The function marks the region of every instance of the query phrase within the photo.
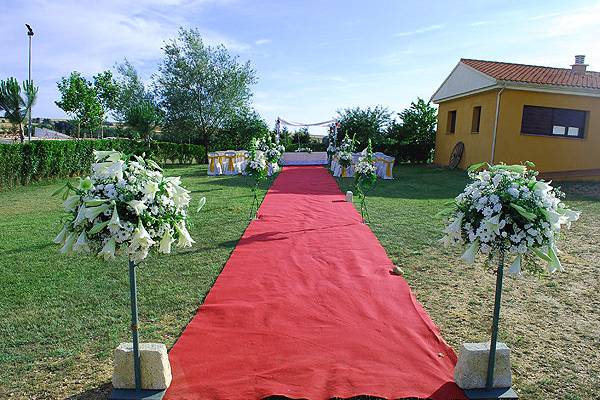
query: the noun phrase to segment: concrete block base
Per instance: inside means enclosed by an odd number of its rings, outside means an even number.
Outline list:
[[[153,343],[140,343],[141,375],[142,389],[153,390],[164,390],[170,385],[172,378],[171,371],[165,344]],[[116,389],[135,389],[135,383],[133,361],[133,348],[132,343],[121,343],[114,352],[114,368],[112,380],[113,387]]]
[[[484,343],[464,343],[459,353],[458,359],[454,375],[455,381],[460,388],[465,389],[476,389],[485,388],[486,384],[488,360],[490,344],[488,341]],[[510,388],[512,384],[512,380],[510,358],[510,349],[503,343],[497,343],[493,387],[496,388]]]

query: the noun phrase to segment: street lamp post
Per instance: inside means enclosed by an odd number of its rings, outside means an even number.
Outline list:
[[[30,85],[32,81],[31,78],[31,65],[32,43],[32,38],[34,34],[33,30],[29,24],[25,24],[28,30],[27,34],[29,38],[29,50],[28,73],[28,81]],[[28,118],[28,137],[29,141],[31,141],[32,131],[32,120],[31,107],[28,112],[29,113]]]

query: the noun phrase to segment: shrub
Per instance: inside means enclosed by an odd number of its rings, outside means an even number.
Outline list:
[[[128,154],[146,154],[146,157],[154,160],[160,164],[171,163],[189,164],[193,162],[201,163],[205,161],[206,155],[204,147],[200,145],[157,142],[146,143],[128,140],[68,140],[64,141],[35,141],[22,144],[0,144],[0,190],[16,186],[44,180],[62,178],[80,175],[88,173],[92,162],[94,150],[115,150]]]

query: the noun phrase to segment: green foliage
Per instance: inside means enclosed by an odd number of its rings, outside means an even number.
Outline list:
[[[78,71],[73,71],[68,78],[64,76],[58,84],[58,88],[61,94],[61,99],[55,102],[57,106],[72,116],[77,126],[77,137],[81,137],[81,132],[88,133],[93,131],[99,127],[102,123],[105,112],[99,99],[98,94],[93,84],[86,79]]]
[[[0,190],[39,181],[87,174],[93,161],[93,150],[116,150],[128,154],[143,154],[159,163],[164,164],[168,162],[187,164],[194,162],[204,162],[206,154],[205,149],[201,146],[197,145],[156,142],[146,143],[128,140],[68,140],[64,141],[34,141],[23,144],[0,144]]]
[[[24,141],[23,122],[34,105],[37,98],[38,88],[34,85],[32,81],[27,81],[23,82],[22,87],[26,98],[21,97],[21,88],[15,78],[9,78],[4,81],[0,81],[0,110],[5,111],[5,116],[19,131],[21,143]]]
[[[232,117],[226,124],[224,128],[220,129],[218,133],[210,144],[209,150],[213,151],[224,150],[228,149],[239,150],[249,149],[253,138],[268,136],[269,131],[268,126],[256,111],[252,110],[242,110],[240,113]]]
[[[177,39],[168,42],[164,47],[165,57],[159,68],[155,83],[160,106],[165,112],[165,124],[162,131],[172,139],[183,142],[200,143],[208,147],[220,130],[230,124],[233,118],[249,108],[252,94],[250,88],[256,81],[256,75],[249,62],[241,63],[222,46],[213,47],[204,44],[198,30],[181,28]]]
[[[378,150],[383,148],[388,142],[388,130],[392,123],[392,113],[386,108],[380,105],[373,107],[369,107],[362,109],[358,107],[346,109],[342,111],[338,111],[340,127],[338,130],[338,142],[346,135],[349,137],[354,137],[358,146],[362,148],[366,147],[369,139],[371,139],[374,148]]]
[[[402,135],[396,138],[400,143],[427,144],[434,146],[435,142],[437,115],[437,111],[435,107],[431,105],[431,102],[426,102],[419,97],[416,102],[412,102],[410,107],[404,110],[398,114],[401,121],[402,129],[399,131]]]
[[[115,79],[118,89],[118,93],[115,100],[115,105],[113,109],[113,114],[116,119],[121,122],[126,122],[129,111],[141,101],[148,100],[152,100],[153,96],[146,89],[141,78],[133,65],[126,59],[121,63],[115,66],[117,74]]]
[[[295,145],[296,148],[301,147],[308,147],[307,145],[311,144],[311,138],[309,133],[308,128],[304,127],[295,131],[292,135],[291,140],[291,144]]]
[[[162,115],[160,110],[154,102],[148,99],[144,99],[138,103],[134,105],[127,111],[126,118],[126,123],[133,131],[137,132],[146,143],[150,143],[151,136],[154,131],[160,124],[162,120]]]

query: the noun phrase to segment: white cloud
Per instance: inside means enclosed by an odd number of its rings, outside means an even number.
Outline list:
[[[272,42],[271,39],[263,38],[261,39],[259,39],[254,42],[255,45],[259,46],[271,43]]]
[[[442,29],[447,25],[444,24],[434,24],[436,25],[432,25],[417,29],[410,31],[401,32],[396,34],[396,36],[401,37],[403,37],[417,35],[434,31]]]

